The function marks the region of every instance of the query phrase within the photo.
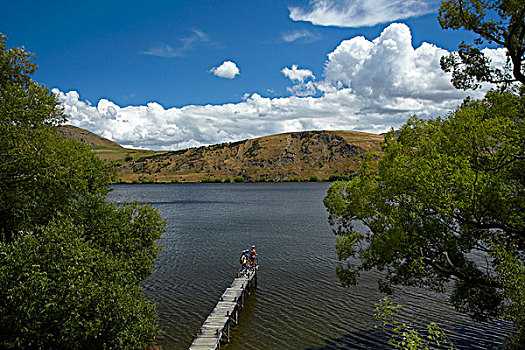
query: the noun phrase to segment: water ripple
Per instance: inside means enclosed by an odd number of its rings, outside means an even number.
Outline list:
[[[136,200],[153,205],[168,221],[168,230],[161,240],[165,247],[157,260],[154,273],[143,285],[144,292],[157,303],[160,324],[165,334],[161,343],[164,349],[187,349],[201,325],[215,305],[223,291],[230,285],[238,268],[239,252],[255,243],[259,253],[260,270],[257,289],[246,301],[238,326],[233,329],[233,338],[226,350],[249,349],[331,350],[336,349],[387,349],[387,335],[375,328],[373,319],[374,305],[384,296],[378,292],[377,283],[378,273],[373,271],[363,274],[359,286],[343,289],[334,271],[338,262],[334,246],[335,238],[327,222],[327,214],[322,202],[328,184],[206,184],[184,185],[117,185],[110,195],[113,200],[119,203]],[[511,329],[507,322],[476,323],[455,311],[446,301],[446,296],[415,288],[399,288],[391,300],[404,305],[400,314],[401,319],[423,328],[430,322],[437,321],[460,349],[481,349],[494,348],[504,340],[500,337]]]

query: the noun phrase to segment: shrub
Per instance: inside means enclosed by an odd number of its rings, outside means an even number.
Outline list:
[[[156,322],[155,308],[144,296],[138,283],[145,273],[135,274],[129,265],[132,260],[122,259],[121,254],[108,248],[92,244],[89,233],[69,220],[61,223],[51,223],[39,231],[19,236],[12,243],[0,242],[0,280],[2,284],[0,296],[0,347],[5,349],[64,348],[141,348],[148,342],[153,341],[156,333]],[[126,240],[132,245],[132,236],[126,239],[120,235],[115,241]]]

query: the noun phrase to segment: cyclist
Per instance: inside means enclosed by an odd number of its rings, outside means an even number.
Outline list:
[[[242,272],[244,272],[247,270],[249,262],[248,257],[248,252],[245,248],[245,250],[243,250],[241,255],[240,257],[240,261],[242,269]]]
[[[254,244],[253,246],[252,244],[251,249],[249,252],[249,257],[250,263],[252,268],[255,268],[256,264],[256,257],[257,255]]]

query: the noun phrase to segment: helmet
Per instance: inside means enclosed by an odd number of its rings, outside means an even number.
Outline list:
[[[253,245],[250,247],[253,249],[256,247]]]

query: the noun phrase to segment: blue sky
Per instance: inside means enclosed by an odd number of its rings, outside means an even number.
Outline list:
[[[18,1],[3,1],[0,13],[0,32],[8,36],[10,47],[22,45],[37,56],[38,69],[35,79],[53,89],[59,95],[71,117],[70,122],[129,146],[158,149],[175,149],[307,129],[352,129],[370,132],[381,132],[400,125],[413,113],[429,118],[444,114],[467,95],[445,86],[445,75],[436,69],[437,52],[453,51],[462,40],[472,40],[470,33],[442,30],[437,21],[438,1],[404,0],[318,0],[158,1]],[[416,76],[406,79],[413,73],[436,76],[415,90],[414,83],[422,80]],[[411,52],[424,45],[425,54]],[[414,66],[403,73],[403,65]],[[427,66],[430,56],[433,65]]]

